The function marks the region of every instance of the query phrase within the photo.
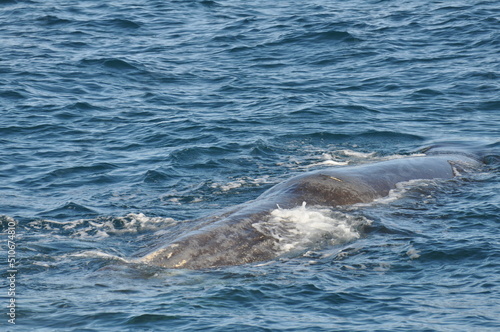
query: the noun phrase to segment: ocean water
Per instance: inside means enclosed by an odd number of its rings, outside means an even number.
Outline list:
[[[500,208],[498,166],[500,123],[500,5],[498,1],[427,1],[399,0],[307,1],[169,0],[55,1],[0,0],[0,268],[1,282],[0,329],[6,331],[498,331],[500,327]],[[490,150],[489,163],[480,169],[447,181],[427,181],[403,185],[386,198],[373,203],[334,210],[307,206],[273,212],[274,221],[286,220],[292,226],[289,245],[300,244],[301,250],[267,262],[194,271],[163,269],[134,262],[134,258],[164,239],[174,239],[191,227],[192,221],[255,198],[270,187],[294,175],[325,167],[340,167],[418,154],[421,148],[440,142],[480,145]]]

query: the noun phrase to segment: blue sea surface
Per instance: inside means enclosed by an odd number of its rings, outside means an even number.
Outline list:
[[[500,189],[498,156],[500,148],[500,3],[496,1],[365,0],[339,1],[144,0],[78,1],[0,0],[0,277],[0,331],[500,331]],[[385,200],[342,212],[369,222],[357,238],[334,246],[323,241],[296,255],[285,255],[273,261],[193,271],[165,269],[131,262],[163,239],[174,239],[190,229],[192,221],[255,198],[267,189],[291,176],[323,167],[343,167],[418,154],[421,148],[440,142],[478,145],[490,151],[485,167],[447,181],[430,181],[405,187]],[[14,268],[15,280],[8,280]]]

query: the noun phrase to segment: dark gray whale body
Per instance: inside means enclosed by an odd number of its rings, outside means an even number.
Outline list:
[[[238,206],[222,215],[212,218],[210,222],[170,243],[153,251],[140,259],[141,262],[167,268],[199,269],[266,261],[276,258],[279,254],[276,250],[277,239],[269,234],[262,233],[255,225],[270,218],[270,212],[278,208],[290,209],[301,205],[305,202],[310,206],[326,206],[331,207],[361,203],[368,203],[388,195],[391,189],[395,189],[398,183],[421,179],[448,179],[454,177],[459,170],[477,167],[480,163],[475,156],[462,152],[448,153],[437,148],[427,150],[425,156],[411,157],[385,161],[364,165],[322,169],[293,177],[271,188],[254,200]]]

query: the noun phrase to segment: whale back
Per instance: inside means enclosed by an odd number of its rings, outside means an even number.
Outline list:
[[[423,179],[447,179],[455,176],[457,167],[461,170],[474,168],[479,165],[477,159],[464,154],[448,154],[444,150],[434,149],[430,156],[395,159],[366,165],[329,168],[310,172],[293,177],[271,188],[254,200],[240,205],[209,224],[190,232],[176,240],[155,250],[141,259],[142,262],[168,268],[179,268],[198,269],[263,261],[275,258],[279,253],[276,249],[278,240],[271,235],[262,233],[255,226],[268,220],[272,211],[278,207],[288,209],[300,206],[305,202],[310,206],[315,205],[331,207],[360,203],[367,203],[385,196],[401,182]]]
[[[440,142],[420,149],[420,152],[430,156],[434,155],[461,155],[475,160],[481,163],[489,164],[492,158],[497,161],[500,154],[500,143],[489,144],[475,143],[453,142]]]

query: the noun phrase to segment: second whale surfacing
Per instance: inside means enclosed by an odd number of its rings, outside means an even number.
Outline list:
[[[474,154],[457,152],[451,153],[435,148],[426,150],[427,155],[396,159],[357,166],[349,166],[321,169],[293,177],[272,187],[254,200],[237,206],[222,215],[208,218],[207,223],[171,242],[163,245],[139,259],[139,262],[167,268],[200,269],[267,261],[272,260],[281,254],[277,248],[279,239],[264,231],[258,225],[269,221],[272,211],[278,208],[289,209],[299,207],[306,203],[309,206],[333,207],[372,202],[385,196],[400,183],[414,180],[437,179],[450,179],[456,175],[457,169],[461,170],[478,167],[480,163]]]

